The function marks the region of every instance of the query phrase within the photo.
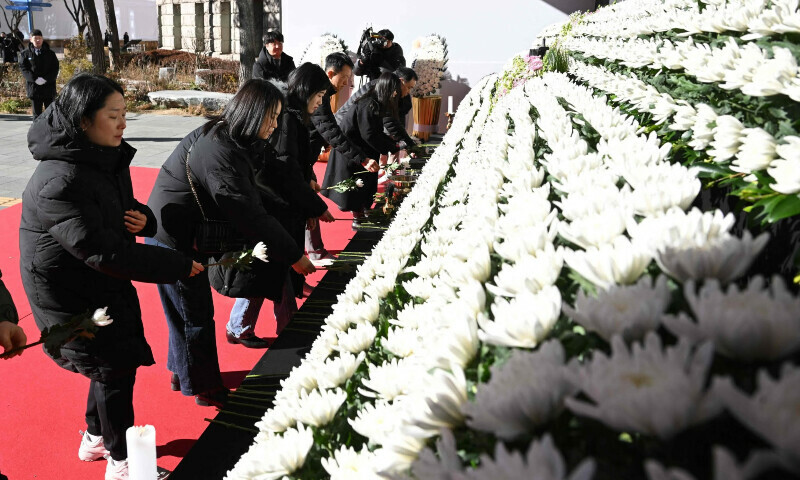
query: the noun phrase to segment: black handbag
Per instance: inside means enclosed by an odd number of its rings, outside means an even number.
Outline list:
[[[189,163],[190,154],[194,144],[194,142],[187,151],[186,162],[186,171],[189,184],[195,200],[200,210],[202,217],[202,221],[196,224],[194,231],[195,249],[200,253],[212,255],[241,250],[246,242],[242,235],[230,222],[222,220],[209,219],[206,215],[194,185],[191,178],[191,171]]]

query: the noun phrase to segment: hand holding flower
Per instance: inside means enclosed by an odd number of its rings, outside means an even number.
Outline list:
[[[192,268],[189,277],[192,277],[200,273],[205,270],[205,267],[201,264],[195,261],[192,261]]]
[[[59,358],[61,346],[80,337],[92,339],[97,328],[106,326],[114,322],[106,313],[108,307],[97,308],[91,315],[88,311],[74,316],[66,323],[55,325],[44,329],[39,340],[30,344],[24,344],[27,339],[22,331],[10,333],[16,336],[12,338],[11,348],[6,348],[6,343],[2,342],[3,336],[4,324],[8,323],[14,327],[20,328],[8,322],[0,322],[0,342],[3,346],[5,351],[0,358],[7,359],[20,354],[25,349],[38,345],[43,344],[48,354],[55,358]]]
[[[127,230],[131,233],[136,234],[143,230],[146,225],[147,221],[146,215],[138,211],[134,210],[126,210],[124,217],[124,222]]]
[[[25,345],[27,338],[21,327],[9,321],[2,321],[0,324],[0,346],[2,346],[6,355],[1,358],[8,359],[22,354],[21,346]]]

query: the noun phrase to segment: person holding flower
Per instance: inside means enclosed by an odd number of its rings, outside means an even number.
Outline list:
[[[283,95],[271,82],[260,79],[252,79],[245,82],[219,115],[212,116],[207,123],[188,134],[180,143],[162,166],[148,202],[159,221],[158,232],[147,243],[177,250],[205,263],[209,256],[195,250],[195,228],[205,217],[228,222],[252,245],[265,242],[271,263],[290,265],[297,273],[305,275],[315,270],[299,245],[275,217],[265,209],[254,172],[266,163],[271,148],[266,140],[277,126],[283,105]],[[196,404],[221,406],[225,403],[229,390],[224,386],[220,370],[215,336],[213,303],[208,273],[171,284],[166,282],[158,287],[169,330],[168,368],[172,373],[172,388],[188,396],[194,395]],[[240,338],[255,344],[264,344],[266,340],[259,339],[251,329]],[[300,186],[314,194],[298,172]],[[186,175],[191,175],[191,185]]]
[[[373,203],[373,197],[377,190],[377,173],[380,167],[374,159],[384,154],[397,152],[401,148],[393,139],[384,132],[384,117],[397,118],[398,112],[398,98],[401,86],[400,79],[393,73],[388,72],[380,75],[377,81],[361,96],[353,100],[352,98],[336,113],[336,119],[343,133],[358,147],[366,153],[368,160],[362,163],[349,160],[334,149],[330,155],[323,183],[323,194],[335,202],[342,211],[352,211],[354,218],[354,229],[358,227],[365,214],[365,210]],[[328,188],[356,175],[364,181],[364,187],[343,192]]]
[[[98,330],[93,338],[85,335],[67,341],[52,358],[61,367],[89,378],[90,384],[85,418],[87,426],[78,453],[80,460],[90,461],[108,457],[105,480],[127,478],[127,460],[126,429],[134,425],[133,390],[137,367],[155,364],[153,354],[145,338],[137,292],[130,281],[157,283],[172,282],[198,274],[204,267],[184,254],[137,243],[134,237],[154,235],[157,221],[150,209],[134,198],[129,166],[136,150],[121,138],[127,123],[122,86],[106,77],[83,73],[72,78],[49,108],[34,121],[28,133],[29,150],[39,163],[23,194],[20,230],[20,262],[22,281],[37,326],[42,330],[66,325],[76,316],[106,307],[114,322]]]
[[[22,328],[18,326],[19,318],[17,310],[10,294],[2,280],[2,272],[0,272],[0,344],[3,348],[4,352],[20,348],[26,344],[27,338]],[[21,350],[17,353],[13,353],[3,359],[7,359],[17,355],[21,355]]]

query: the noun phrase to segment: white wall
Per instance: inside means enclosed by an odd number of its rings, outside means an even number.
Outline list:
[[[120,38],[127,30],[131,39],[158,40],[158,25],[156,0],[114,0],[115,8]],[[44,38],[67,38],[77,35],[77,27],[66,8],[63,0],[50,0],[53,6],[34,13],[34,28],[42,30]],[[106,29],[105,13],[102,0],[95,0],[97,7],[101,31]],[[20,29],[28,38],[28,21],[26,16],[20,24]],[[8,28],[3,24],[0,29],[4,31]]]
[[[519,52],[527,50],[538,32],[546,26],[566,18],[566,14],[541,0],[407,0],[393,1],[371,0],[352,0],[335,4],[327,0],[283,0],[283,31],[285,38],[284,51],[298,58],[311,38],[327,32],[334,33],[344,40],[351,50],[356,51],[362,31],[370,24],[376,29],[389,28],[395,34],[395,41],[401,44],[409,61],[414,38],[432,33],[436,33],[446,38],[449,48],[449,69],[454,79],[461,76],[472,86],[485,75],[500,70],[505,62]]]

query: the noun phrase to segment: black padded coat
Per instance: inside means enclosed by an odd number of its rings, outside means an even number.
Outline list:
[[[265,47],[262,47],[258,57],[253,66],[253,78],[266,79],[278,79],[286,83],[290,72],[295,69],[293,58],[285,53],[281,53],[280,66],[272,56],[268,54]]]
[[[49,47],[48,43],[43,43],[39,56],[35,54],[35,50],[32,44],[26,49],[19,54],[19,62],[21,71],[26,83],[26,89],[28,98],[35,99],[53,99],[56,95],[56,80],[58,76],[59,68],[59,62],[55,54]],[[46,83],[42,85],[36,85],[35,80],[40,77],[44,79]]]

